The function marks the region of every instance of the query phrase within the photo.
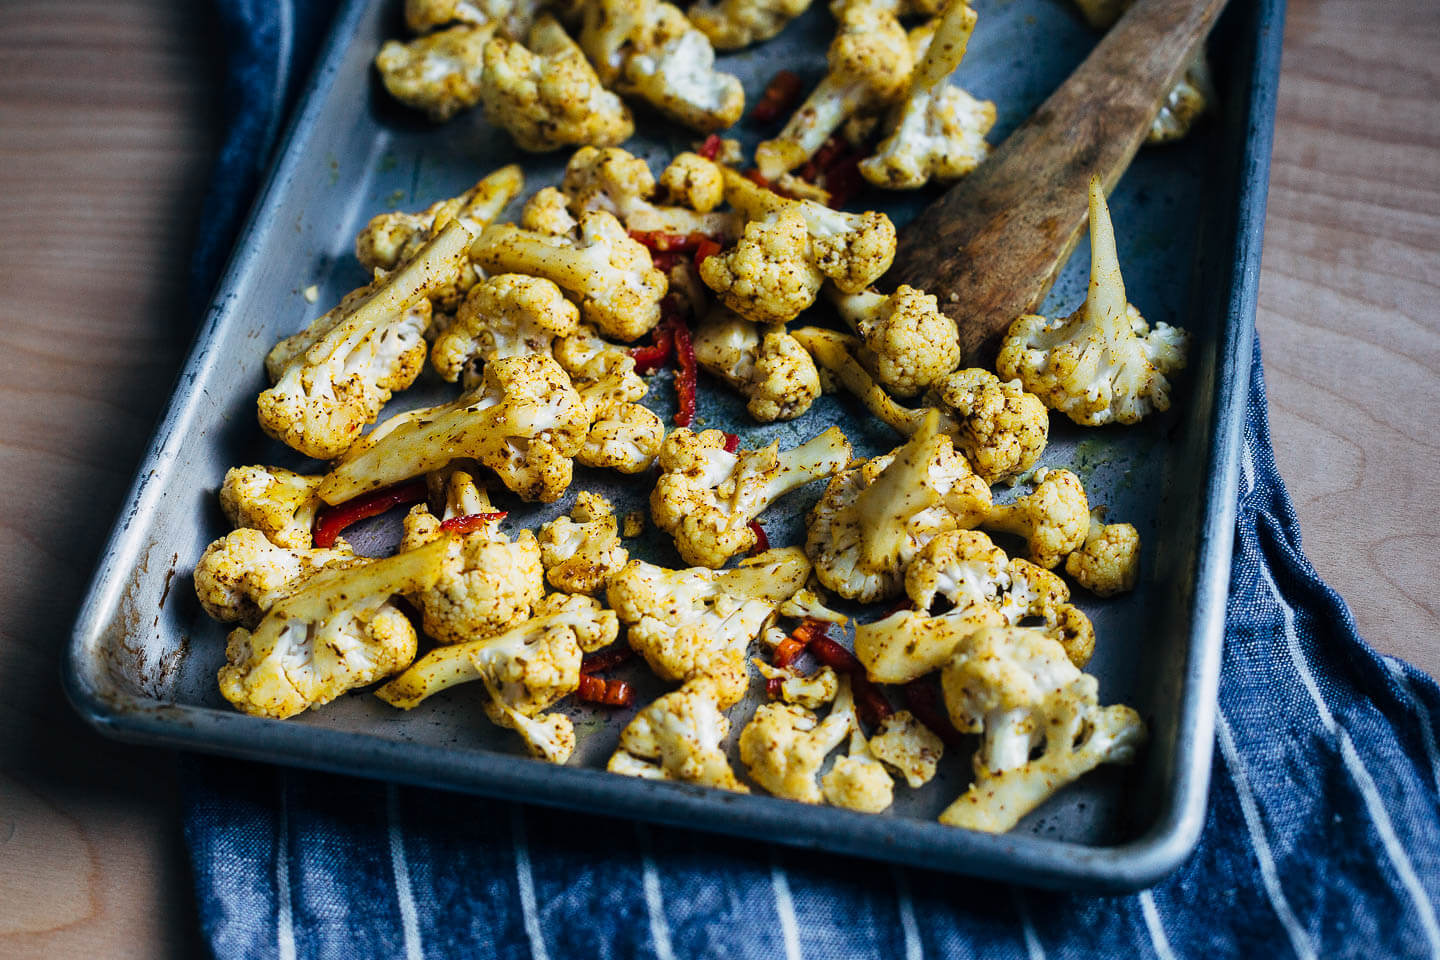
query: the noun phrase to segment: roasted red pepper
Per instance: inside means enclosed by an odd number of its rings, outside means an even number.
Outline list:
[[[607,680],[588,674],[581,676],[577,694],[578,698],[583,701],[616,707],[628,707],[634,704],[634,692],[627,682],[620,680]]]
[[[341,504],[323,509],[317,514],[313,531],[313,542],[316,547],[328,548],[333,546],[340,533],[354,523],[386,512],[396,506],[416,503],[428,499],[428,488],[424,480],[416,480],[370,492],[354,498]]]
[[[877,686],[869,680],[862,665],[849,650],[827,636],[821,635],[816,637],[809,643],[809,650],[822,663],[850,676],[857,709],[863,721],[872,726],[893,713],[893,709]]]
[[[698,272],[702,263],[707,259],[721,252],[723,246],[718,242],[707,237],[702,240],[695,250],[693,260],[696,271]]]
[[[734,454],[738,449],[740,442],[738,435],[731,433],[725,433],[725,443],[723,448],[725,452]]]
[[[759,124],[772,123],[790,112],[798,100],[803,88],[801,78],[794,72],[788,69],[777,72],[771,79],[751,113],[751,119]]]
[[[633,230],[629,232],[630,237],[654,252],[693,252],[706,242],[714,243],[713,238],[701,233],[678,234],[661,231],[641,231]]]
[[[590,674],[611,669],[631,659],[634,655],[632,648],[625,642],[616,642],[603,649],[587,655],[582,659],[581,670],[582,674]]]
[[[634,360],[636,372],[644,375],[649,374],[668,363],[674,352],[674,337],[673,328],[663,322],[652,333],[652,343],[647,346],[632,348],[629,353]]]
[[[706,159],[714,161],[724,147],[723,139],[717,134],[711,133],[703,142],[696,152]]]
[[[749,529],[755,534],[755,543],[750,552],[751,556],[764,552],[770,549],[768,536],[758,521],[750,521],[748,525]]]
[[[690,331],[683,318],[675,314],[673,318],[673,334],[676,363],[675,385],[677,396],[677,410],[673,422],[680,427],[688,427],[693,423],[697,407],[698,372]]]
[[[917,719],[939,737],[948,747],[961,748],[963,738],[950,721],[939,692],[932,678],[922,677],[904,685],[903,690],[906,706]]]
[[[507,516],[507,511],[494,511],[458,516],[444,520],[439,526],[442,531],[461,534],[467,534],[482,528],[486,523],[502,519]]]

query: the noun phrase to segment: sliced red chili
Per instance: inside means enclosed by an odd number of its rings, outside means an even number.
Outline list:
[[[483,528],[487,523],[504,519],[507,515],[507,511],[494,511],[458,516],[446,519],[440,525],[440,529],[447,532],[462,534],[467,534]]]
[[[842,208],[863,189],[864,181],[859,169],[859,164],[863,157],[860,153],[853,153],[824,173],[824,187],[830,195],[828,206],[837,209]]]
[[[777,645],[772,658],[774,665],[779,668],[788,667],[805,649],[808,644],[808,639],[801,639],[792,635],[784,639]]]
[[[750,521],[748,526],[755,536],[755,543],[750,551],[750,555],[753,556],[766,551],[770,549],[768,536],[763,528],[758,521]]]
[[[962,736],[954,727],[943,704],[940,694],[932,678],[923,677],[903,685],[903,690],[906,706],[917,719],[938,736],[948,746],[955,748],[961,747]]]
[[[582,660],[581,669],[582,674],[590,674],[611,669],[631,659],[634,655],[633,649],[627,644],[623,642],[617,642],[601,650],[585,655]]]
[[[693,261],[696,271],[700,270],[701,264],[707,259],[720,253],[723,248],[721,243],[706,237],[697,247],[694,254]]]
[[[591,675],[581,675],[577,695],[580,700],[607,706],[622,707],[631,706],[634,702],[633,690],[626,681],[618,680],[607,680]]]
[[[801,78],[793,71],[787,69],[778,71],[769,82],[751,113],[751,119],[758,123],[772,123],[788,113],[798,101],[803,88]]]
[[[428,499],[427,483],[422,479],[384,488],[367,493],[335,506],[325,508],[317,513],[313,531],[313,542],[316,547],[331,548],[341,532],[358,521],[382,514],[396,506],[416,503]]]
[[[652,333],[652,344],[645,346],[632,348],[629,353],[634,360],[636,372],[648,375],[668,363],[674,352],[674,334],[671,326],[662,322]]]
[[[893,709],[881,691],[867,676],[863,666],[855,657],[853,653],[824,634],[813,638],[809,645],[810,652],[821,662],[838,671],[849,675],[857,709],[863,721],[872,726],[893,713]]]
[[[628,232],[630,236],[653,252],[693,252],[706,242],[715,242],[710,236],[697,232],[682,234],[659,231],[643,231],[633,230]]]
[[[740,442],[739,436],[732,433],[725,433],[725,443],[723,448],[725,452],[734,454],[738,449]]]
[[[675,383],[677,395],[677,411],[673,420],[677,426],[688,427],[693,423],[697,407],[698,370],[689,328],[683,319],[676,315],[673,325],[676,365]]]
[[[703,142],[696,152],[701,156],[709,160],[714,160],[718,157],[724,146],[724,140],[717,134],[711,133]]]

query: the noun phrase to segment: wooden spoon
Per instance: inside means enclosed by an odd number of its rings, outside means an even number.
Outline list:
[[[938,295],[942,309],[957,322],[966,362],[991,356],[998,339],[1016,317],[1037,310],[1074,247],[1087,221],[1089,179],[1098,173],[1108,193],[1131,162],[1168,92],[1177,83],[1225,5],[1225,0],[1137,0],[1070,77],[973,173],[958,183],[900,232],[892,278]]]

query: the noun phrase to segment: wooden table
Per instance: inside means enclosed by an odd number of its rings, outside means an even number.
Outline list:
[[[217,87],[206,6],[177,0],[11,0],[0,5],[0,392],[0,472],[7,486],[0,516],[0,675],[0,953],[7,957],[153,957],[201,955],[179,832],[173,755],[114,744],[89,732],[62,701],[57,684],[59,656],[94,559],[189,341],[193,320],[183,305],[188,245],[216,142]],[[1440,673],[1440,602],[1431,594],[1440,575],[1440,446],[1433,437],[1440,413],[1440,271],[1440,41],[1432,0],[1291,0],[1259,310],[1277,455],[1296,502],[1314,563],[1350,602],[1363,632],[1377,647]]]

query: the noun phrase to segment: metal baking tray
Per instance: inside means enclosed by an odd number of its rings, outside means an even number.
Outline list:
[[[607,774],[601,768],[630,712],[570,707],[581,742],[570,765],[558,768],[526,757],[517,738],[485,721],[475,691],[459,687],[403,714],[362,691],[283,723],[241,715],[222,702],[215,685],[227,630],[203,615],[189,573],[207,543],[227,530],[214,494],[228,465],[259,462],[305,469],[303,459],[260,434],[253,411],[267,349],[366,280],[350,249],[357,229],[382,209],[416,209],[464,189],[482,173],[517,158],[527,167],[527,191],[558,179],[566,156],[523,157],[475,113],[433,128],[388,102],[369,64],[383,38],[399,33],[398,1],[345,3],[272,173],[249,219],[78,614],[64,670],[64,688],[77,709],[102,732],[118,738],[607,813],[1032,884],[1095,891],[1146,887],[1178,865],[1194,847],[1204,818],[1230,557],[1241,419],[1247,390],[1283,10],[1282,0],[1232,4],[1212,39],[1222,108],[1182,144],[1143,150],[1111,199],[1130,296],[1149,318],[1183,325],[1195,335],[1190,366],[1178,383],[1173,410],[1135,427],[1082,431],[1056,416],[1044,464],[1074,468],[1098,502],[1139,527],[1145,544],[1141,587],[1127,598],[1081,604],[1096,622],[1101,701],[1134,704],[1151,725],[1151,743],[1132,768],[1102,768],[1056,797],[1006,836],[991,836],[943,827],[933,818],[967,784],[968,757],[947,755],[937,781],[917,792],[898,785],[895,809],[881,816]],[[1066,0],[974,0],[981,19],[959,80],[999,106],[996,144],[1065,78],[1097,41]],[[845,396],[826,397],[795,423],[757,427],[719,384],[702,382],[701,424],[739,431],[749,447],[778,437],[786,446],[842,422],[860,456],[882,452],[900,441]],[[822,73],[830,26],[821,3],[775,40],[722,61],[744,81],[751,102],[782,64],[812,81]],[[803,516],[822,488],[813,483],[764,517],[773,544],[803,542]],[[643,118],[633,149],[659,167],[694,138]],[[1044,308],[1067,313],[1084,295],[1088,255],[1082,243]],[[644,503],[649,485],[581,470],[574,487],[602,489],[627,510]],[[384,413],[450,398],[453,390],[428,374]],[[864,196],[903,223],[936,193]],[[536,526],[569,506],[528,507],[501,497],[514,525]],[[395,518],[375,520],[354,539],[362,553],[394,540]],[[652,533],[631,544],[632,554],[678,566],[672,546]],[[674,393],[664,375],[655,378],[647,402],[668,418]],[[749,715],[749,702],[731,711],[738,728]],[[767,132],[741,127],[748,147]],[[301,293],[313,284],[321,294],[313,305]]]

